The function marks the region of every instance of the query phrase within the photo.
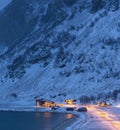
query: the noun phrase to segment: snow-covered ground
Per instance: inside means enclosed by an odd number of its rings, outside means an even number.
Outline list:
[[[67,12],[68,17],[63,21],[51,30],[50,34],[44,34],[38,31],[42,27],[37,24],[38,30],[36,28],[35,32],[31,32],[31,37],[28,37],[25,39],[18,45],[10,50],[8,48],[4,51],[9,50],[7,54],[1,56],[0,69],[0,104],[4,106],[6,105],[13,106],[35,106],[35,102],[36,98],[43,98],[57,102],[64,102],[65,99],[77,99],[79,102],[81,95],[93,96],[97,99],[97,95],[106,94],[112,93],[115,89],[119,89],[120,81],[120,57],[120,49],[119,45],[120,39],[120,9],[114,12],[110,11],[106,11],[104,8],[95,13],[90,13],[89,7],[84,9],[80,12],[78,4],[77,2],[74,6],[66,8],[66,5],[64,8],[64,12],[62,9],[55,13],[56,19],[50,21],[50,23],[45,24],[43,29],[47,29],[51,27],[59,21],[58,19],[63,17]],[[35,6],[32,2],[33,11],[35,9],[37,16],[38,9],[34,8],[40,5],[36,2]],[[58,14],[62,10],[65,14],[60,17]],[[37,63],[31,63],[31,59],[35,62],[34,59],[38,60]],[[24,69],[24,75],[20,77],[16,77],[21,74]],[[49,7],[47,12],[54,7]],[[46,58],[47,56],[50,52],[50,57]],[[76,40],[72,40],[73,37],[74,35]],[[62,67],[57,67],[61,65],[62,63]],[[56,4],[54,5],[56,10]],[[43,11],[40,7],[41,12]],[[44,64],[49,64],[45,66]],[[56,20],[56,23],[53,21]],[[34,11],[28,15],[33,13]],[[48,37],[45,35],[49,35]],[[43,41],[41,40],[43,37]],[[47,5],[46,8],[47,11]]]
[[[113,106],[107,107],[97,107],[97,108],[94,106],[88,107],[88,112],[84,114],[80,114],[80,116],[78,120],[66,129],[67,130],[119,130],[120,128],[120,110],[117,106],[116,108],[113,104]]]
[[[80,97],[84,95],[85,96],[94,98],[95,101],[105,99],[109,97],[110,99],[117,97],[120,87],[120,45],[120,9],[113,11],[104,8],[93,13],[90,12],[90,7],[89,0],[84,0],[79,1],[72,6],[67,6],[64,2],[62,3],[56,0],[48,0],[42,1],[35,0],[31,2],[24,0],[20,2],[23,10],[18,8],[18,13],[15,11],[15,21],[12,17],[14,16],[14,8],[19,4],[19,0],[13,4],[13,10],[9,12],[6,11],[10,17],[3,13],[3,21],[5,15],[5,20],[11,18],[11,22],[10,24],[5,21],[1,24],[6,23],[10,26],[17,25],[18,29],[21,24],[21,16],[25,16],[23,18],[27,24],[34,18],[38,19],[37,24],[33,29],[35,31],[29,32],[28,36],[19,43],[19,39],[16,43],[15,47],[0,47],[0,110],[27,111],[49,111],[54,112],[53,110],[45,109],[43,108],[38,110],[35,106],[36,100],[43,98],[47,100],[51,100],[57,103],[64,103],[65,99],[76,99],[80,104]],[[67,130],[85,130],[89,129],[96,130],[112,130],[119,129],[120,117],[120,105],[118,104],[105,108],[88,108],[88,113],[79,113],[73,112],[71,113],[79,115],[77,122],[67,128]],[[0,0],[0,11],[8,5],[12,0]],[[66,112],[66,108],[59,108],[56,112]],[[112,91],[117,90],[117,95]],[[4,26],[3,28],[3,35],[4,33]],[[85,1],[88,4],[84,4]],[[16,28],[10,28],[11,30]],[[13,31],[17,33],[14,29]]]

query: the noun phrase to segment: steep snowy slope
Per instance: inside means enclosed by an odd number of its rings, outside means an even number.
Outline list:
[[[0,11],[8,5],[12,0],[0,0]]]
[[[119,89],[120,81],[120,61],[119,57],[120,53],[120,48],[119,44],[120,40],[120,11],[116,5],[110,1],[105,3],[104,0],[100,7],[99,0],[97,4],[88,0],[85,5],[84,2],[86,1],[68,0],[59,0],[49,1],[47,0],[42,3],[36,0],[34,4],[36,8],[33,12],[34,12],[35,18],[38,17],[35,21],[34,24],[25,37],[20,36],[20,40],[15,42],[5,50],[4,54],[1,54],[0,77],[1,80],[0,85],[0,96],[1,102],[5,100],[24,104],[26,100],[26,102],[30,103],[34,103],[35,98],[46,98],[59,101],[63,100],[66,98],[75,98],[79,99],[81,95],[86,95],[90,96],[92,95],[97,96],[98,94],[111,92],[116,89]],[[24,18],[28,21],[28,16]],[[34,20],[33,19],[30,14],[30,19]],[[29,2],[26,0],[24,0],[24,2]],[[41,13],[38,12],[42,9]],[[17,18],[17,24],[19,21]],[[12,34],[13,38],[15,36]],[[26,23],[24,26],[26,27]]]

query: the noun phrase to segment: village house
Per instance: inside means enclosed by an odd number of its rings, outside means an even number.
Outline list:
[[[65,100],[66,104],[71,105],[75,105],[76,104],[76,100],[74,99],[69,99]]]
[[[55,102],[41,99],[37,99],[36,102],[36,107],[51,107],[56,106]]]

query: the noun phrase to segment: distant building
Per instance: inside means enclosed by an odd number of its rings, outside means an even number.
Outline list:
[[[36,102],[36,107],[51,107],[56,106],[55,102],[41,99],[37,99]]]
[[[66,101],[65,99],[66,104],[72,105],[76,104],[76,100],[67,99]]]
[[[45,101],[41,99],[37,99],[36,102],[36,106],[39,107],[44,105],[45,103]]]

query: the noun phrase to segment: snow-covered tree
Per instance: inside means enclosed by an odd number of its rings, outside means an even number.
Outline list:
[[[115,11],[119,9],[119,0],[114,0],[110,1],[112,2],[112,10]]]
[[[119,9],[119,0],[107,0],[106,3],[106,8],[110,10],[115,11]]]

